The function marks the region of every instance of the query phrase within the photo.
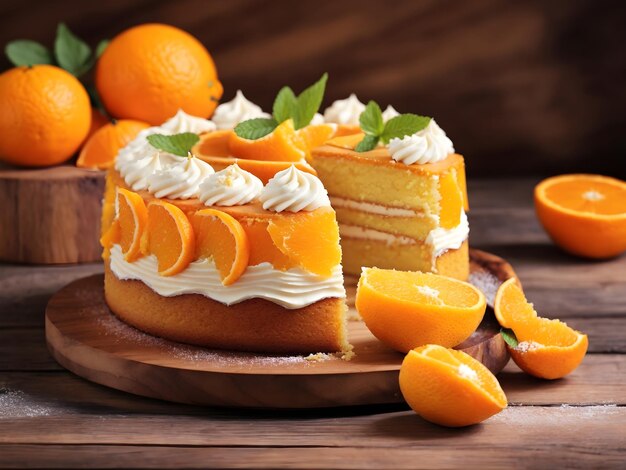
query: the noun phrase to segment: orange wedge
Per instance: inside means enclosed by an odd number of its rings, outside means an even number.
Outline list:
[[[298,266],[307,271],[323,277],[331,277],[333,269],[341,263],[341,251],[339,243],[339,231],[334,210],[327,208],[321,208],[311,212],[304,212],[285,217],[277,217],[271,220],[267,229],[275,246]]]
[[[289,119],[280,124],[273,132],[257,140],[250,140],[239,137],[236,133],[232,132],[229,142],[229,148],[232,156],[247,159],[270,161],[279,161],[298,162],[305,158],[306,154],[306,145],[303,140],[294,128],[293,121]]]
[[[122,188],[117,188],[117,200],[118,214],[117,219],[119,226],[119,242],[126,261],[131,262],[142,256],[141,249],[141,240],[146,228],[148,216],[145,204],[141,196],[136,193]]]
[[[626,251],[626,182],[613,178],[598,175],[572,174],[548,178],[537,185],[535,189],[535,207],[539,220],[554,242],[565,251],[579,256],[598,259],[614,257]]]
[[[96,131],[87,141],[80,152],[76,165],[83,168],[104,170],[111,167],[120,149],[126,146],[130,141],[134,139],[141,130],[146,129],[149,125],[140,121],[126,120],[119,120],[106,124]]]
[[[297,131],[305,143],[307,155],[312,149],[322,145],[334,136],[337,127],[329,124],[320,124],[318,125],[309,125]]]
[[[462,189],[457,181],[454,172],[449,172],[439,178],[439,189],[441,197],[440,206],[441,204],[440,219],[440,224],[442,228],[451,229],[459,225],[464,204]]]
[[[230,215],[216,209],[204,209],[194,213],[190,220],[196,237],[196,258],[205,258],[213,260],[221,276],[222,284],[226,286],[235,282],[245,271],[248,265],[250,250],[248,238],[241,224]]]
[[[496,296],[494,309],[496,317],[501,326],[512,330],[519,342],[516,347],[507,346],[514,361],[524,372],[534,376],[546,379],[558,379],[572,372],[582,362],[588,347],[588,340],[587,336],[569,327],[563,322],[539,317],[532,304],[528,303],[523,292],[517,283],[515,278],[511,278],[501,285]]]
[[[426,345],[409,351],[402,364],[399,377],[400,389],[406,401],[413,410],[425,419],[434,423],[451,427],[467,426],[481,422],[507,408],[507,399],[496,378],[484,365],[464,352],[445,348],[438,345]]]
[[[148,206],[148,220],[147,229],[142,240],[142,248],[144,252],[155,255],[158,261],[158,271],[161,276],[171,276],[181,272],[187,267],[194,258],[195,250],[195,238],[193,228],[183,211],[173,204],[158,200],[154,200]]]
[[[486,308],[486,301],[484,295],[472,285],[455,279],[430,273],[410,272],[372,268],[364,268],[358,284],[356,296],[356,307],[371,332],[381,341],[397,351],[406,352],[416,347],[431,343],[449,347],[456,346],[466,339],[476,330],[484,315]]]

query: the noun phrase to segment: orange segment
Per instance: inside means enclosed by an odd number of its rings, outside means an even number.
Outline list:
[[[229,144],[230,151],[233,156],[245,159],[261,160],[268,161],[280,161],[297,162],[306,157],[306,146],[303,140],[294,128],[293,121],[289,119],[280,124],[273,132],[257,140],[251,140],[242,138],[233,132],[230,137]]]
[[[364,268],[358,285],[356,297],[356,307],[371,332],[381,341],[397,351],[406,352],[416,347],[432,343],[452,348],[466,339],[475,331],[483,317],[486,309],[486,303],[484,295],[472,285],[455,279],[430,273],[396,271],[373,268]]]
[[[110,250],[113,244],[119,243],[121,234],[120,225],[119,220],[115,219],[103,233],[100,239],[100,243],[103,248],[102,258],[106,261],[110,258]]]
[[[563,377],[576,369],[583,359],[586,353],[588,345],[588,340],[587,336],[569,327],[563,322],[539,317],[531,304],[527,302],[523,292],[517,284],[516,279],[512,278],[502,284],[498,290],[495,301],[495,311],[496,317],[502,326],[513,330],[519,342],[518,346],[514,348],[507,346],[515,363],[525,372],[534,376],[547,379],[555,379]]]
[[[119,225],[119,242],[126,261],[131,262],[141,257],[141,239],[147,225],[148,213],[144,202],[141,196],[136,193],[122,188],[117,188],[117,203],[118,212],[117,219]]]
[[[154,200],[148,206],[148,224],[142,243],[143,250],[147,253],[155,255],[158,261],[159,275],[168,276],[174,275],[184,270],[194,258],[195,250],[195,238],[193,228],[183,211],[173,204],[158,200]]]
[[[205,258],[213,260],[221,276],[222,284],[226,286],[235,282],[245,271],[248,265],[250,250],[248,238],[241,224],[229,214],[213,209],[204,209],[194,213],[190,220],[196,237],[196,258]]]
[[[445,426],[456,427],[471,425],[481,422],[507,408],[507,399],[496,378],[485,366],[464,352],[445,348],[438,345],[425,345],[409,352],[402,363],[399,379],[401,392],[411,408],[426,420]]]
[[[200,140],[192,149],[192,153],[197,156],[205,156],[226,157],[230,155],[229,142],[233,133],[235,133],[231,130],[221,130],[217,131],[209,132],[200,136]]]
[[[439,191],[441,196],[440,223],[441,227],[447,229],[451,229],[459,225],[463,208],[463,195],[461,189],[458,184],[454,173],[451,171],[440,177],[439,184]]]
[[[305,212],[283,217],[276,217],[270,221],[267,229],[275,246],[298,266],[307,271],[325,277],[331,276],[334,268],[341,263],[341,251],[339,243],[339,231],[334,210],[327,208],[321,208],[311,212]]]
[[[535,206],[538,217],[543,226],[555,243],[566,251],[579,256],[594,258],[610,258],[626,251],[626,182],[608,177],[596,175],[574,174],[553,177],[542,181],[535,189]]]
[[[146,123],[130,120],[121,120],[119,121],[114,121],[103,126],[94,133],[87,141],[81,151],[76,164],[79,167],[91,169],[107,169],[112,165],[120,149],[126,146],[129,142],[135,138],[140,131],[149,127]]]
[[[266,262],[270,263],[275,269],[286,270],[299,266],[280,250],[275,245],[268,231],[269,221],[261,219],[252,220],[247,218],[242,224],[243,228],[247,235],[248,239],[254,241],[250,246],[249,265],[254,266]]]
[[[328,124],[320,124],[318,125],[309,125],[297,131],[305,143],[307,155],[312,149],[324,144],[326,142],[335,135],[336,126]]]

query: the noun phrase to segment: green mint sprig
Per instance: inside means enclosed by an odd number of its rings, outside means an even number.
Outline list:
[[[432,118],[409,113],[399,115],[391,119],[385,123],[383,119],[381,108],[376,102],[370,101],[359,117],[360,126],[366,136],[358,144],[355,149],[358,153],[373,150],[381,140],[386,145],[391,139],[404,137],[415,133],[427,127]]]
[[[289,119],[293,120],[295,129],[301,129],[310,123],[313,117],[318,111],[322,102],[328,77],[328,73],[324,73],[324,75],[315,83],[303,91],[297,96],[290,87],[286,86],[279,91],[273,103],[272,114],[272,118],[257,118],[244,121],[238,124],[233,131],[240,137],[251,140],[255,140],[263,137],[273,132],[279,124]]]
[[[148,136],[147,139],[150,145],[159,150],[161,150],[177,156],[185,157],[189,155],[194,145],[200,140],[197,134],[188,132],[171,135],[153,134]]]
[[[9,42],[5,47],[6,57],[16,66],[30,66],[44,64],[57,65],[77,77],[81,76],[91,69],[97,60],[107,47],[109,40],[104,40],[99,42],[94,53],[89,45],[73,34],[69,28],[63,23],[59,23],[52,51],[40,43],[35,41],[22,39]]]
[[[513,330],[511,329],[505,328],[501,328],[501,334],[504,340],[511,348],[515,348],[518,346],[519,342]]]

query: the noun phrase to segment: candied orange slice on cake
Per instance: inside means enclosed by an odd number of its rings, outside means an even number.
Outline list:
[[[119,230],[118,240],[126,261],[131,262],[141,257],[141,239],[146,227],[148,218],[146,206],[141,196],[136,193],[122,188],[117,188],[117,204],[118,210],[117,223],[118,227],[112,227],[112,231]],[[115,236],[113,231],[109,236]]]
[[[215,209],[204,209],[194,213],[190,219],[196,239],[196,258],[205,258],[213,260],[220,275],[223,285],[229,285],[235,282],[245,271],[248,265],[250,250],[248,238],[241,224],[229,214]]]
[[[312,149],[322,145],[334,136],[337,127],[329,124],[319,124],[317,125],[308,125],[298,131],[303,140],[306,147],[307,156]]]
[[[572,174],[548,178],[537,185],[535,189],[535,206],[539,220],[554,242],[564,250],[578,256],[603,259],[616,256],[626,250],[626,182],[606,176],[581,174]]]
[[[441,196],[440,224],[442,228],[451,229],[459,225],[464,204],[462,190],[455,177],[454,173],[449,172],[440,177],[439,185],[439,189]]]
[[[374,268],[364,268],[358,284],[356,298],[356,307],[371,332],[381,341],[397,351],[406,352],[416,347],[431,343],[449,347],[456,346],[466,339],[475,331],[482,319],[486,310],[486,301],[484,295],[476,288],[468,283],[444,276],[428,273],[390,270]]]
[[[402,364],[399,377],[400,389],[409,406],[424,419],[444,426],[457,427],[477,424],[507,408],[507,399],[495,376],[480,362],[463,352],[430,344],[409,351]]]
[[[269,134],[261,138],[254,140],[247,139],[240,137],[234,132],[230,135],[229,146],[232,156],[247,159],[270,161],[280,161],[297,162],[302,160],[306,155],[306,145],[300,135],[294,128],[293,121],[289,119],[280,124]]]
[[[532,304],[528,302],[522,290],[518,285],[516,279],[512,278],[501,285],[497,293],[494,307],[496,318],[502,327],[512,330],[516,338],[510,339],[505,331],[504,334],[507,339],[507,346],[514,361],[524,372],[534,376],[546,379],[556,379],[561,378],[570,373],[582,362],[588,347],[588,336],[571,328],[564,322],[539,317]]]
[[[132,120],[118,120],[106,124],[96,131],[87,141],[82,148],[76,164],[79,167],[91,169],[108,169],[113,163],[120,149],[124,147],[139,134],[139,132],[149,127],[148,123]]]
[[[195,256],[195,238],[192,226],[184,212],[173,204],[160,200],[153,200],[148,206],[148,221],[145,234],[142,240],[142,249],[145,253],[156,255],[159,274],[163,276],[171,276],[179,273],[186,269]]]
[[[341,263],[341,249],[339,243],[339,231],[334,211],[328,208],[322,208],[314,211],[295,214],[291,217],[276,217],[269,222],[267,230],[275,246],[296,265],[309,272],[324,277],[331,277],[333,269]]]

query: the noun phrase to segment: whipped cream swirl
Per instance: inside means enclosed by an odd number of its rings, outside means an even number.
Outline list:
[[[183,158],[178,162],[167,166],[150,174],[147,178],[148,184],[148,191],[157,198],[182,199],[187,199],[198,196],[200,184],[210,175],[214,173],[213,168],[207,163],[191,155],[189,157]]]
[[[394,106],[388,105],[384,111],[382,113],[382,117],[384,122],[386,122],[391,119],[395,117],[400,115],[400,113],[393,107]]]
[[[213,174],[207,177],[199,187],[199,198],[206,206],[230,206],[243,205],[248,203],[259,196],[263,188],[262,181],[251,173],[241,169],[237,164],[233,164],[224,169]]]
[[[325,123],[325,120],[323,115],[319,113],[315,113],[309,124],[312,125],[320,125]]]
[[[359,101],[359,100],[355,94],[351,94],[347,99],[334,101],[332,105],[325,110],[324,115],[324,120],[329,123],[334,123],[342,125],[359,125],[359,120],[360,114],[365,110],[365,104]]]
[[[159,127],[159,133],[166,134],[176,134],[188,132],[198,134],[205,132],[213,131],[217,128],[212,121],[202,118],[190,115],[179,109],[179,111],[171,118]]]
[[[407,165],[434,163],[443,160],[449,155],[455,152],[452,142],[447,136],[445,132],[438,126],[434,119],[431,119],[427,127],[416,133],[400,138],[391,139],[387,147],[393,160],[403,163]]]
[[[261,193],[259,198],[263,205],[264,209],[277,212],[289,211],[289,212],[312,211],[323,206],[330,206],[330,201],[327,193],[320,180],[315,176],[297,169],[293,164],[288,168],[277,173],[267,184]]]
[[[182,161],[183,159],[174,155],[153,149],[153,153],[146,157],[131,161],[124,165],[121,172],[120,172],[126,183],[133,191],[139,191],[148,189],[149,183],[149,179],[154,173],[162,170],[167,167]]]
[[[216,109],[212,118],[218,129],[232,129],[241,122],[249,119],[258,118],[267,118],[272,117],[267,113],[263,112],[260,107],[247,99],[244,95],[241,90],[237,90],[236,96],[230,101],[219,105]]]

